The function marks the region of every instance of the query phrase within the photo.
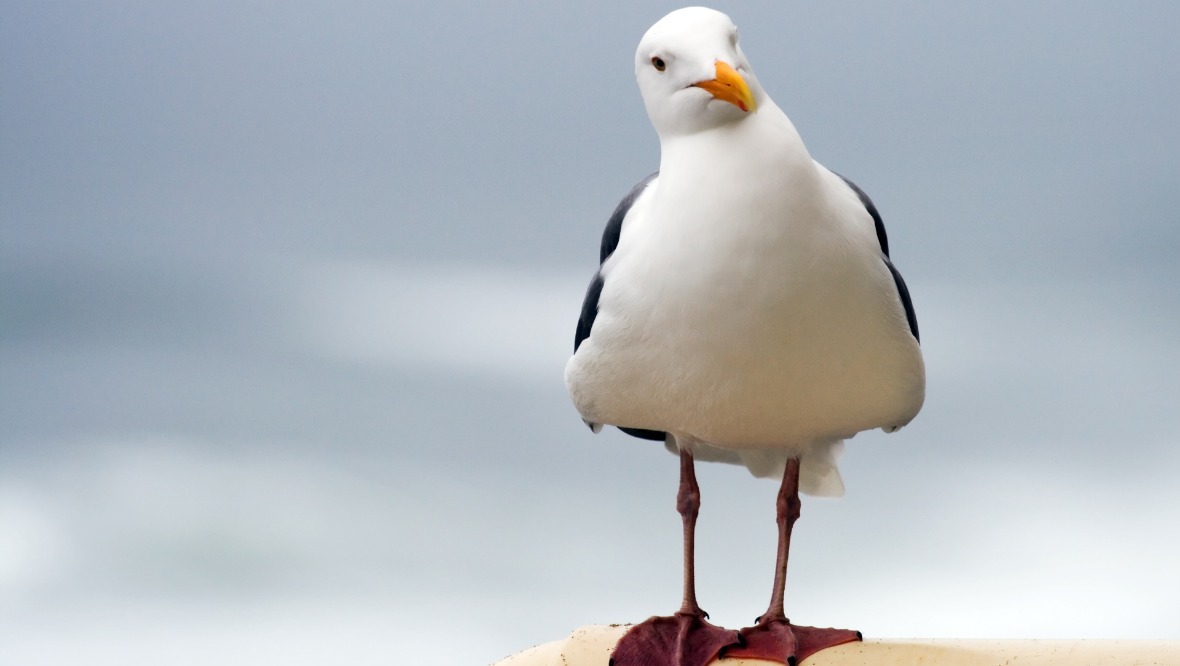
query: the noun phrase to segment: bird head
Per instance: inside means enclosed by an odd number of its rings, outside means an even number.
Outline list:
[[[741,121],[756,112],[764,94],[739,46],[737,28],[728,16],[715,10],[699,7],[691,7],[674,11],[653,25],[640,41],[635,58],[636,77],[652,124],[661,136],[690,134]]]

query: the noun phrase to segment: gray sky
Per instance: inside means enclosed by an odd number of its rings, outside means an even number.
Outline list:
[[[0,662],[25,664],[86,663],[486,663],[591,622],[624,622],[675,609],[679,593],[679,523],[672,504],[678,466],[660,447],[611,432],[592,437],[569,404],[560,378],[604,220],[629,186],[655,168],[659,151],[632,77],[631,55],[642,32],[676,4],[450,3],[9,2],[0,6],[0,619]],[[788,587],[788,614],[806,624],[856,626],[868,636],[1179,638],[1180,572],[1177,568],[1180,448],[1180,227],[1176,219],[1180,102],[1180,6],[1170,2],[816,3],[724,2],[763,85],[792,118],[817,159],[861,184],[883,211],[895,260],[913,289],[929,373],[928,403],[915,422],[899,434],[865,433],[850,441],[843,467],[849,494],[840,501],[805,500]],[[700,600],[718,622],[738,627],[763,610],[773,572],[773,485],[730,467],[701,468]]]

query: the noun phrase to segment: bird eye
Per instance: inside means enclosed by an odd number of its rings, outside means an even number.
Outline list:
[[[665,61],[661,58],[657,56],[653,56],[651,59],[651,63],[656,70],[660,72],[665,71],[666,67]]]

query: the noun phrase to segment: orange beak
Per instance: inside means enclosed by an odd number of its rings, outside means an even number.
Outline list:
[[[756,111],[756,105],[751,92],[744,78],[728,64],[720,60],[715,61],[716,75],[714,79],[692,84],[707,91],[717,99],[733,104],[743,111],[748,112]]]

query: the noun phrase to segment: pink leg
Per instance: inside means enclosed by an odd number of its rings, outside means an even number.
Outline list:
[[[776,516],[779,533],[775,573],[770,604],[765,614],[759,620],[777,621],[787,621],[784,611],[784,598],[787,568],[789,558],[790,542],[794,524],[800,516],[801,501],[798,494],[799,462],[798,458],[792,458],[788,460],[776,502]]]
[[[695,591],[695,574],[694,557],[695,527],[700,505],[700,494],[695,475],[692,453],[682,447],[680,454],[680,482],[677,498],[677,509],[683,519],[684,549],[683,557],[684,583],[683,599],[680,610],[672,616],[655,616],[633,627],[620,639],[613,652],[610,662],[613,666],[704,666],[718,657],[722,649],[739,642],[738,632],[715,626],[706,621],[707,614],[698,606]]]
[[[677,498],[677,511],[682,516],[683,530],[683,600],[678,614],[696,615],[704,617],[709,617],[698,605],[695,592],[695,528],[700,506],[700,493],[695,474],[695,466],[692,454],[682,449],[680,456],[680,482]]]
[[[755,626],[740,630],[744,645],[726,650],[726,656],[772,660],[792,666],[818,651],[825,648],[861,640],[860,632],[848,630],[815,628],[790,624],[784,612],[784,595],[791,536],[794,524],[799,517],[801,504],[798,493],[799,469],[799,458],[792,458],[788,461],[776,503],[779,536],[775,575],[770,604],[767,610],[756,622]]]

